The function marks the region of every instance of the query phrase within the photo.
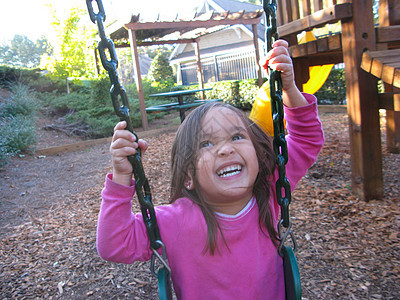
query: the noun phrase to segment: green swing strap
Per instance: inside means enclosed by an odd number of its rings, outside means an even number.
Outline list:
[[[296,244],[291,227],[291,223],[289,215],[289,205],[291,201],[291,193],[289,180],[287,179],[285,167],[288,160],[288,153],[286,140],[285,136],[283,103],[282,96],[282,85],[280,72],[269,68],[270,78],[269,76],[270,88],[271,107],[274,131],[273,147],[279,175],[276,185],[276,189],[277,201],[281,208],[281,218],[278,227],[280,242],[278,253],[282,256],[283,260],[286,292],[286,299],[293,300],[291,299],[301,300],[301,286],[299,270],[295,256],[292,248],[284,245],[288,236],[292,239],[295,250]],[[273,42],[279,39],[277,28],[276,16],[277,6],[276,0],[263,0],[263,6],[266,17],[266,22],[267,26],[265,40],[267,44],[267,52],[272,49]],[[282,227],[286,228],[286,232],[282,233]]]
[[[159,289],[160,299],[172,299],[170,280],[171,273],[166,258],[166,253],[164,244],[162,243],[153,205],[149,183],[145,175],[141,159],[141,152],[139,147],[138,152],[134,155],[127,157],[132,166],[135,180],[135,187],[141,210],[146,227],[150,242],[150,247],[153,252],[152,261],[152,273],[162,281],[159,285]],[[129,103],[125,89],[119,80],[117,71],[118,61],[114,44],[111,39],[108,39],[105,34],[104,23],[106,17],[103,5],[101,0],[85,0],[91,21],[97,25],[99,34],[101,40],[98,44],[98,49],[101,61],[104,68],[108,73],[112,85],[110,91],[112,101],[115,112],[121,121],[126,121],[127,125],[126,129],[134,134],[138,141],[138,137],[134,131],[130,115],[130,108]],[[159,268],[156,273],[154,263],[156,257],[160,259],[163,266]],[[95,14],[92,3],[94,1],[97,3],[98,12]],[[162,256],[156,251],[162,247]],[[110,59],[106,56],[106,50],[108,50]]]

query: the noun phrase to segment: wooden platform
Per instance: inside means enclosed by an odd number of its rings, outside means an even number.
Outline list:
[[[394,86],[400,89],[400,49],[394,49],[392,50],[372,51],[368,51],[364,52],[362,57],[361,68],[371,74],[382,80],[382,81],[386,83]]]

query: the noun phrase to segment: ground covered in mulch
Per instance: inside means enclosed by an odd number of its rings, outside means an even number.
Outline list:
[[[98,257],[95,246],[96,224],[101,199],[100,194],[105,173],[110,171],[108,145],[100,145],[87,150],[48,157],[29,157],[13,159],[0,174],[1,200],[0,213],[0,294],[2,299],[84,299],[88,298],[105,299],[157,299],[156,280],[150,275],[148,263],[137,263],[126,265],[105,262]],[[293,196],[291,209],[298,246],[297,256],[302,280],[303,295],[304,299],[400,299],[400,220],[399,177],[400,155],[384,152],[385,198],[365,203],[351,193],[349,145],[346,114],[321,114],[326,134],[326,143],[316,163],[302,180]],[[145,170],[151,182],[154,203],[159,204],[168,202],[169,166],[169,154],[174,132],[147,138],[151,146],[144,157]]]

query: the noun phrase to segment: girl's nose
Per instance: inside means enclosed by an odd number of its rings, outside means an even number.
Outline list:
[[[235,151],[234,147],[229,143],[223,143],[218,149],[218,155],[221,156],[226,156],[234,153]]]

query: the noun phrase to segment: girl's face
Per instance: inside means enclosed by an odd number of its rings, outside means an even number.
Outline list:
[[[210,110],[204,117],[201,123],[201,128],[199,140],[199,146],[196,165],[196,171],[197,185],[193,188],[198,188],[208,204],[212,206],[215,211],[230,214],[235,214],[241,210],[248,202],[251,198],[253,193],[253,186],[259,171],[258,161],[255,149],[251,140],[246,126],[236,113],[228,108],[217,107]]]

